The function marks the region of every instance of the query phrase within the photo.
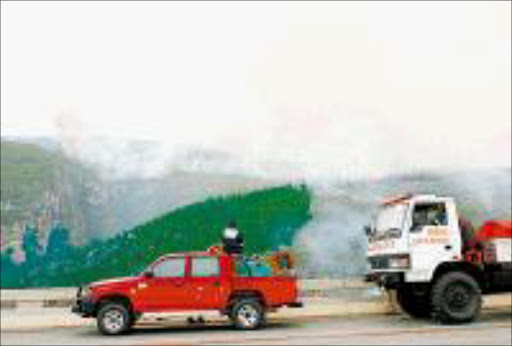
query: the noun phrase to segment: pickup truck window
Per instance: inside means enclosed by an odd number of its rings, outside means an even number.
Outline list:
[[[220,274],[219,262],[218,258],[214,257],[198,257],[192,259],[192,277],[218,277]]]
[[[169,258],[160,262],[153,268],[153,272],[155,277],[185,277],[185,258]]]

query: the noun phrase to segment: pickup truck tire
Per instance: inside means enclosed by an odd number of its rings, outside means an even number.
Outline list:
[[[126,332],[130,329],[133,324],[133,320],[130,313],[128,309],[124,304],[117,302],[105,302],[100,308],[97,315],[97,326],[99,330],[102,334],[109,335],[117,335],[122,334]]]
[[[432,301],[434,318],[442,323],[463,323],[472,321],[479,314],[482,303],[481,291],[477,282],[469,275],[463,272],[449,272],[438,279],[435,283],[432,290]]]
[[[264,309],[262,305],[257,299],[251,298],[242,298],[235,303],[232,308],[229,315],[231,320],[234,324],[235,328],[245,330],[251,330],[256,329],[260,327],[264,324],[265,320],[265,314]]]
[[[397,301],[404,312],[415,318],[427,318],[431,316],[432,311],[430,299],[430,296],[426,294],[422,295],[418,294],[415,294],[411,287],[407,285],[402,285],[397,290]]]

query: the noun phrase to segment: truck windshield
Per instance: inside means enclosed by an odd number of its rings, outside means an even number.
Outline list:
[[[384,206],[380,208],[374,222],[374,237],[377,240],[388,238],[397,238],[401,236],[401,232],[404,220],[408,206],[407,204],[393,204],[395,205]]]

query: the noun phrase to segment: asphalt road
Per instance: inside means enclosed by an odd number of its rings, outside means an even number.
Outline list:
[[[373,344],[456,345],[512,345],[512,316],[509,308],[484,312],[477,321],[470,324],[451,326],[440,325],[428,320],[415,320],[403,315],[343,317],[333,318],[310,318],[287,320],[270,319],[267,328],[256,331],[235,331],[228,324],[218,323],[208,323],[202,326],[188,325],[184,322],[174,321],[148,321],[136,327],[134,331],[127,335],[112,337],[101,336],[93,325],[53,328],[14,330],[5,330],[1,332],[1,345],[8,345],[145,345],[154,345],[243,344],[247,345],[256,344],[274,345],[285,344],[352,344],[369,345]]]

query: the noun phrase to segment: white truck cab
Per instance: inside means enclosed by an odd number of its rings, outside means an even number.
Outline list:
[[[454,199],[447,197],[439,197],[432,195],[420,195],[414,196],[406,195],[382,203],[377,214],[373,220],[369,235],[368,256],[372,272],[398,272],[403,273],[405,282],[428,282],[432,279],[433,273],[438,264],[449,261],[460,260],[462,242]]]
[[[442,321],[449,322],[466,322],[472,319],[478,314],[481,304],[481,293],[493,291],[502,286],[509,290],[511,285],[511,275],[510,256],[501,263],[487,263],[482,259],[478,261],[469,261],[465,248],[472,237],[468,229],[462,228],[456,209],[456,204],[453,198],[433,195],[413,195],[409,194],[396,197],[382,202],[370,225],[365,228],[368,239],[368,249],[367,254],[369,269],[367,280],[376,282],[385,288],[397,291],[397,299],[403,310],[415,317],[425,317],[433,315]],[[505,279],[506,283],[500,286],[495,282],[497,277]],[[510,247],[510,237],[501,240],[507,241]]]

